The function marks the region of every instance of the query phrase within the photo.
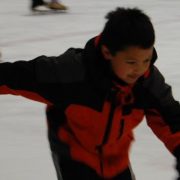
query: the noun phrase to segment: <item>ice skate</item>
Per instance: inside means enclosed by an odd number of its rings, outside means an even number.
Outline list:
[[[44,4],[42,5],[38,5],[34,7],[32,7],[32,12],[41,12],[39,13],[48,12],[50,9],[46,6],[48,5]]]
[[[57,2],[50,2],[49,4],[48,2],[48,7],[53,10],[67,11],[66,10],[68,9],[67,6],[64,5],[64,4]]]

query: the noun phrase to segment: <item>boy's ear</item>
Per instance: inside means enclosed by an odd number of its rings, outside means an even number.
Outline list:
[[[111,60],[112,56],[112,55],[109,49],[104,45],[102,45],[101,50],[103,57],[107,60]]]
[[[153,48],[153,53],[152,57],[151,64],[154,64],[158,57],[157,52],[155,48]]]

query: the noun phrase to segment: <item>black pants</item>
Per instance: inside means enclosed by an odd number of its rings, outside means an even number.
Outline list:
[[[83,164],[79,162],[65,159],[58,157],[58,155],[54,153],[52,153],[52,156],[55,167],[57,174],[58,180],[96,180],[106,180],[98,175],[94,170]],[[117,176],[113,178],[108,179],[110,180],[135,180],[134,176],[131,171],[130,168],[127,168],[127,169]]]
[[[44,1],[42,0],[32,0],[32,5],[30,6],[34,7],[39,5],[43,5],[44,3]]]

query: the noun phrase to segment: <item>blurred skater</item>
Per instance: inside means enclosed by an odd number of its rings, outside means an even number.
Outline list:
[[[67,6],[66,6],[61,2],[57,0],[51,0],[50,2],[46,2],[42,0],[32,0],[31,7],[31,9],[32,11],[43,12],[51,10],[66,10],[68,9]]]

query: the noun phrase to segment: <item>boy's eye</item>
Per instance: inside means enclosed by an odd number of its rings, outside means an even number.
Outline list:
[[[131,64],[132,65],[138,63],[135,61],[126,61],[127,64]],[[143,62],[144,63],[148,63],[152,60],[148,59]]]
[[[148,63],[152,60],[148,59],[144,61],[144,63]]]

